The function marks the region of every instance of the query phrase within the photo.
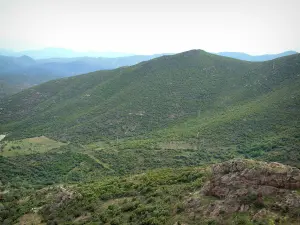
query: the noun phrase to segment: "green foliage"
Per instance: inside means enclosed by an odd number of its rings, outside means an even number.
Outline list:
[[[0,156],[0,166],[1,182],[5,184],[10,184],[15,186],[22,185],[47,185],[60,182],[66,182],[85,181],[93,179],[103,176],[108,175],[107,171],[87,155],[68,151],[63,153],[50,153],[38,154],[24,155],[16,157],[10,157],[8,158]]]
[[[253,221],[252,223],[251,220],[250,216],[244,213],[239,213],[234,215],[233,214],[232,222],[233,224],[240,225],[253,225]]]
[[[159,165],[150,168],[172,165],[194,165],[199,163],[220,161],[239,156],[284,162],[294,165],[299,165],[299,116],[300,106],[299,77],[300,71],[299,54],[259,63],[251,63],[214,55],[201,51],[190,51],[180,54],[162,57],[130,67],[107,71],[101,71],[80,76],[48,82],[7,98],[1,100],[1,111],[0,132],[8,133],[7,140],[44,135],[55,139],[77,143],[106,143],[105,150],[112,148],[127,151],[125,159],[115,159],[114,153],[95,153],[96,157],[112,157],[113,164],[120,164],[129,159],[140,151]],[[176,148],[177,153],[156,152],[166,156],[169,163],[162,163],[145,151],[167,150],[163,148],[173,141],[182,143],[183,148]],[[123,174],[133,170],[124,165]],[[12,154],[17,151],[11,151],[6,154]],[[174,163],[175,154],[178,162]],[[199,150],[192,153],[190,149]],[[146,162],[145,168],[149,168]]]
[[[28,154],[43,153],[59,147],[65,145],[65,143],[58,142],[50,139],[46,137],[37,137],[33,138],[29,138],[20,140],[12,141],[5,141],[1,143],[2,147],[2,149],[0,149],[0,155],[5,156],[15,156]]]
[[[207,176],[207,172],[205,168],[183,168],[181,169],[166,169],[151,171],[145,174],[118,178],[106,178],[101,181],[66,187],[57,186],[53,186],[35,191],[33,190],[24,190],[19,193],[12,190],[10,194],[5,196],[4,203],[4,208],[9,210],[0,214],[4,219],[7,215],[12,221],[16,221],[19,216],[29,212],[33,208],[40,208],[39,213],[43,218],[44,221],[61,224],[72,224],[77,219],[85,215],[91,215],[87,217],[87,222],[99,221],[110,224],[164,224],[174,216],[181,213],[185,210],[182,197],[195,189],[199,183],[195,184],[198,179]],[[12,205],[17,202],[18,204]],[[26,201],[21,199],[27,199]]]
[[[255,114],[260,108],[255,107],[249,108],[252,101],[258,100],[269,94],[276,94],[281,87],[287,87],[293,84],[295,88],[299,86],[299,56],[298,54],[262,63],[251,63],[214,55],[201,51],[191,51],[171,56],[165,56],[133,66],[109,71],[101,71],[85,75],[52,81],[35,87],[1,101],[2,109],[1,132],[12,131],[10,137],[15,138],[44,135],[58,139],[85,142],[89,142],[106,137],[112,138],[129,137],[148,133],[154,130],[168,127],[190,118],[202,118],[202,115],[217,115],[233,107],[239,107],[241,111],[237,120],[243,120],[243,114],[245,110]],[[286,93],[285,102],[271,106],[281,109],[285,109],[279,104],[290,105],[289,114],[298,108],[297,99],[298,88],[292,93]],[[215,125],[220,119],[212,117]],[[263,107],[261,103],[255,102],[258,106]],[[284,114],[279,116],[284,120]],[[248,123],[255,122],[250,119]]]

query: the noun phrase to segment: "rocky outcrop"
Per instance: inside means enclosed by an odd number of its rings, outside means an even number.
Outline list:
[[[242,196],[246,194],[250,191],[258,195],[266,195],[275,194],[283,191],[290,190],[300,189],[300,170],[296,168],[287,166],[277,163],[269,163],[246,160],[235,160],[213,165],[212,168],[212,177],[210,181],[203,190],[205,194],[215,196],[221,198]]]
[[[291,212],[296,209],[300,209],[300,194],[296,191],[300,189],[300,170],[294,167],[286,166],[279,163],[269,163],[250,160],[233,160],[222,163],[213,165],[211,169],[212,174],[210,179],[202,188],[201,193],[203,197],[208,196],[216,197],[216,200],[210,202],[206,205],[201,204],[201,200],[198,201],[198,208],[205,216],[216,217],[220,215],[229,214],[236,212],[252,212],[253,219],[261,217],[263,214],[270,215],[283,212]],[[188,200],[189,205],[195,204],[195,200]]]

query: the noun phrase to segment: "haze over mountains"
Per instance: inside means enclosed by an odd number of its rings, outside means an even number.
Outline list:
[[[15,51],[7,49],[0,49],[0,55],[16,57],[24,56],[25,55],[37,60],[39,59],[62,58],[76,58],[85,57],[100,58],[98,57],[107,58],[116,58],[130,56],[139,56],[136,54],[131,53],[111,52],[80,52],[62,48],[46,48],[42,49],[34,50],[19,51]],[[251,55],[241,52],[223,52],[215,53],[222,56],[226,56],[242,60],[251,61],[264,61],[274,59],[280,57],[298,53],[295,51],[288,51],[276,54],[256,55]],[[159,53],[155,55],[167,55],[174,54],[176,53]]]
[[[18,52],[14,52],[7,50],[1,50],[0,53],[6,54],[6,56],[0,56],[0,97],[18,92],[29,87],[51,80],[59,78],[77,75],[100,70],[114,69],[115,68],[134,65],[142,61],[146,61],[164,55],[172,55],[167,53],[150,55],[138,55],[124,56],[126,53],[113,53],[109,55],[105,53],[93,53],[75,52],[71,50],[56,48],[50,48],[46,49]],[[251,56],[244,53],[239,53],[229,52],[217,53],[220,55],[248,61],[263,61],[297,53],[293,51],[289,51],[282,53],[273,55]],[[94,55],[102,55],[111,58],[99,57],[90,57]],[[117,55],[121,55],[124,57],[112,57]],[[84,57],[76,57],[80,55]]]
[[[156,55],[138,55],[115,58],[96,58],[90,57],[68,58],[54,58],[35,60],[27,56],[14,57],[4,56],[0,56],[0,97],[5,95],[14,93],[32,86],[54,79],[82,74],[99,70],[104,70],[133,65],[137,63],[161,56],[162,54]]]
[[[25,55],[35,59],[56,58],[65,58],[84,57],[101,57],[112,58],[130,56],[135,55],[130,53],[110,52],[95,52],[91,51],[87,52],[80,52],[69,49],[59,48],[43,48],[45,49],[31,50],[19,51],[15,51],[7,49],[0,49],[0,55],[2,55],[18,57]]]
[[[275,59],[281,57],[290,55],[294,54],[298,54],[297,53],[296,51],[288,51],[277,54],[273,54],[257,55],[250,55],[245,53],[239,52],[223,52],[217,53],[218,55],[225,56],[242,60],[249,61],[265,61]]]

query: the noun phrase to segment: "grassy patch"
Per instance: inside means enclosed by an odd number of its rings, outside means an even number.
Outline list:
[[[4,141],[2,144],[2,150],[0,151],[0,155],[7,157],[14,156],[31,154],[40,153],[44,153],[56,148],[58,148],[67,144],[60,142],[56,141],[48,138],[44,136],[40,136],[40,137],[29,138],[20,140],[8,141]]]

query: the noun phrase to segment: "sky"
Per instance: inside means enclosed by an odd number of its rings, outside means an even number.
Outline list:
[[[211,52],[232,51],[253,54],[264,54],[277,53],[289,50],[294,50],[300,52],[300,0],[184,0],[180,1],[172,0],[153,0],[149,1],[135,0],[0,0],[0,48],[19,50],[37,49],[49,47],[55,47],[72,49],[76,51],[109,51],[140,54],[167,53],[174,53],[194,49],[201,49]]]

